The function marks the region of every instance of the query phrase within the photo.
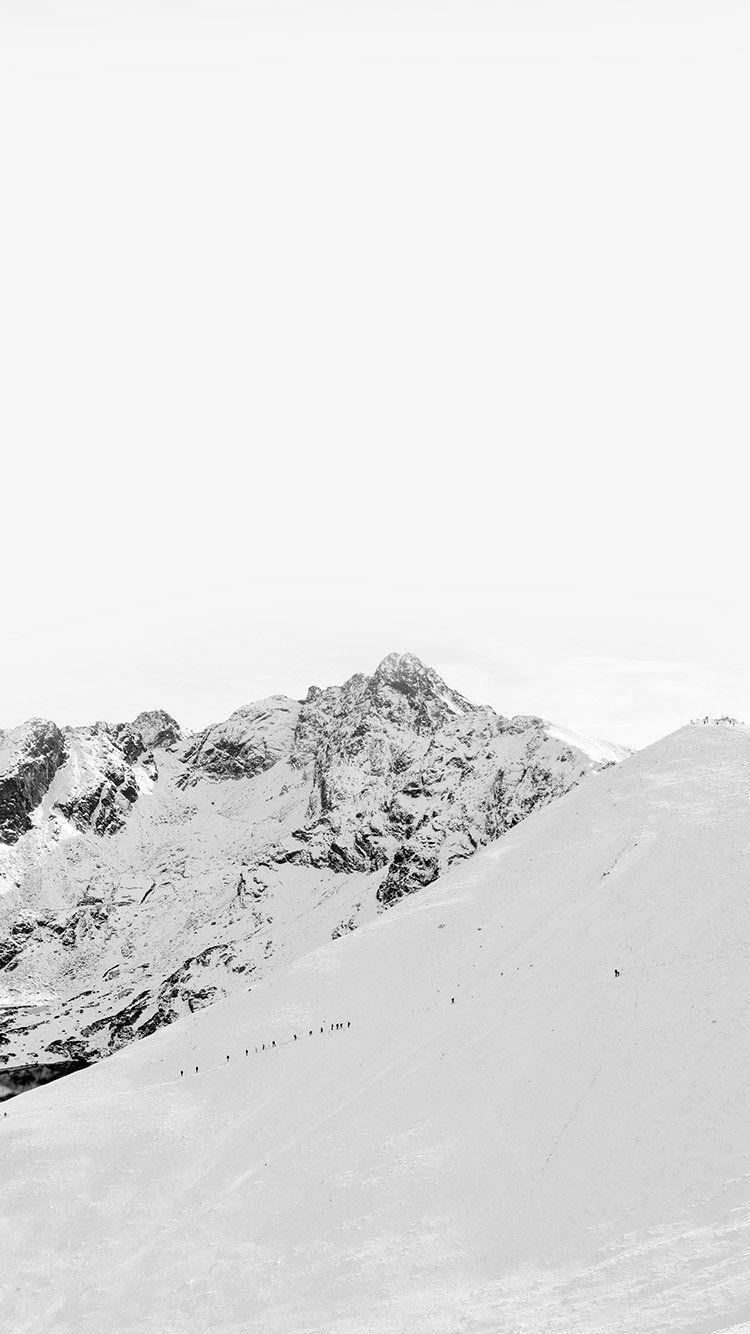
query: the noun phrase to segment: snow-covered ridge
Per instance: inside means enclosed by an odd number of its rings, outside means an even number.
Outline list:
[[[547,734],[573,747],[589,756],[591,760],[598,764],[619,763],[633,753],[631,749],[611,742],[602,740],[547,721],[546,726]]]
[[[58,998],[36,1024],[16,1021],[7,1009],[0,1021],[0,1062],[96,1057],[250,984],[324,940],[338,939],[425,886],[611,760],[611,751],[598,759],[535,717],[508,718],[466,700],[412,654],[390,654],[370,676],[358,673],[338,687],[311,687],[303,702],[276,696],[242,707],[225,720],[186,738],[170,715],[156,709],[127,723],[64,730],[42,723],[12,740],[18,764],[6,764],[8,838],[0,846],[0,992],[46,991]]]
[[[52,1331],[241,1329],[249,1334],[486,1330],[590,1334],[738,1330],[746,1326],[750,1237],[750,1085],[747,1078],[747,962],[750,951],[750,824],[746,815],[750,740],[744,727],[688,727],[574,788],[440,879],[358,930],[283,961],[261,982],[80,1074],[14,1100],[0,1125],[3,1189],[1,1314],[4,1327]],[[81,1182],[91,1193],[90,1208],[80,1208]]]

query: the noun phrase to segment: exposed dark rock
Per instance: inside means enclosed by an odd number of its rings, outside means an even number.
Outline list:
[[[296,703],[281,695],[237,710],[227,721],[208,728],[198,736],[185,755],[187,768],[179,781],[183,787],[196,782],[202,777],[225,779],[250,778],[268,769],[290,748],[299,709]]]
[[[134,764],[146,753],[146,747],[142,735],[132,723],[122,723],[115,726],[112,730],[112,736],[122,751],[128,763]]]
[[[0,1103],[27,1091],[66,1076],[86,1067],[86,1061],[68,1060],[60,1060],[53,1063],[24,1065],[4,1068],[0,1072]]]
[[[0,733],[0,843],[13,844],[32,827],[30,816],[39,804],[64,760],[65,748],[64,735],[54,723],[40,720],[32,720],[19,727]]]
[[[66,1060],[82,1064],[88,1064],[88,1054],[85,1044],[75,1037],[50,1041],[47,1046],[47,1051]]]
[[[110,1051],[115,1051],[132,1040],[136,1035],[136,1022],[145,1012],[151,1001],[151,993],[147,990],[141,992],[113,1015],[107,1015],[81,1028],[81,1038],[90,1038],[106,1030],[108,1034],[108,1043]]]
[[[418,888],[429,884],[436,879],[439,873],[439,862],[436,854],[426,854],[414,847],[403,845],[398,849],[387,874],[377,892],[378,899],[385,907]]]
[[[130,726],[141,735],[145,749],[150,751],[156,748],[169,748],[177,744],[182,735],[180,727],[176,720],[163,710],[156,710],[140,712]]]
[[[0,969],[7,968],[16,958],[20,953],[29,937],[35,932],[37,922],[27,919],[19,919],[11,926],[9,934],[4,940],[0,940]]]

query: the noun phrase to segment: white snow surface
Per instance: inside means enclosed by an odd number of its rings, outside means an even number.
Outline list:
[[[0,1328],[15,1331],[260,1331],[264,1334],[551,1331],[692,1331],[742,1330],[750,1319],[750,1089],[747,1036],[750,941],[750,735],[746,729],[690,727],[630,758],[554,802],[390,912],[274,972],[255,988],[174,1024],[85,1071],[16,1098],[0,1122]]]
[[[619,763],[633,753],[631,749],[626,747],[567,728],[561,727],[553,723],[548,723],[546,727],[547,735],[580,750],[596,763]]]

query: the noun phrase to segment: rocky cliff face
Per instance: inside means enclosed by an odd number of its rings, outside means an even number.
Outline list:
[[[173,748],[180,740],[182,735],[179,725],[174,718],[163,710],[142,711],[131,724],[123,724],[119,726],[129,728],[141,737],[143,747],[147,750],[151,750],[155,747]]]
[[[302,703],[277,696],[237,710],[229,719],[186,739],[170,715],[155,710],[127,723],[60,730],[51,723],[31,723],[0,738],[0,1065],[94,1059],[261,977],[276,965],[355,928],[421,887],[601,766],[538,718],[505,718],[462,697],[413,655],[391,655],[369,676],[358,674],[339,687],[311,688]]]
[[[178,781],[181,787],[194,786],[201,778],[222,779],[251,778],[268,769],[290,751],[300,706],[285,697],[277,696],[239,709],[226,721],[207,728],[192,741],[185,753],[185,769]]]
[[[15,729],[0,733],[0,847],[15,844],[25,834],[40,829],[45,820],[54,822],[64,818],[80,833],[90,829],[101,835],[111,833],[122,827],[129,811],[142,789],[144,776],[153,782],[158,775],[153,755],[153,747],[172,747],[181,736],[177,723],[162,711],[141,714],[134,722],[111,725],[100,721],[88,727],[62,729],[50,721],[33,720]]]
[[[40,804],[64,758],[64,737],[56,724],[40,720],[32,720],[17,728],[0,733],[0,843],[13,844],[32,827],[31,814]]]
[[[386,657],[372,677],[356,676],[339,689],[311,689],[299,713],[290,759],[293,767],[312,768],[313,780],[304,823],[272,853],[273,860],[353,872],[385,871],[376,895],[384,906],[435,879],[437,875],[579,780],[590,766],[587,757],[549,738],[540,719],[506,720],[490,709],[472,705],[411,654]]]

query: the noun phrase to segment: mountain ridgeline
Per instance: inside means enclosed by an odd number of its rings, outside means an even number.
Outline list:
[[[0,1066],[95,1060],[181,1016],[253,984],[275,967],[355,928],[424,886],[624,752],[598,744],[591,753],[568,742],[540,717],[502,717],[491,708],[472,704],[412,655],[390,654],[370,677],[359,673],[339,687],[311,688],[302,702],[278,695],[239,709],[227,720],[188,737],[165,711],[144,712],[131,722],[65,729],[37,719],[0,736]]]

